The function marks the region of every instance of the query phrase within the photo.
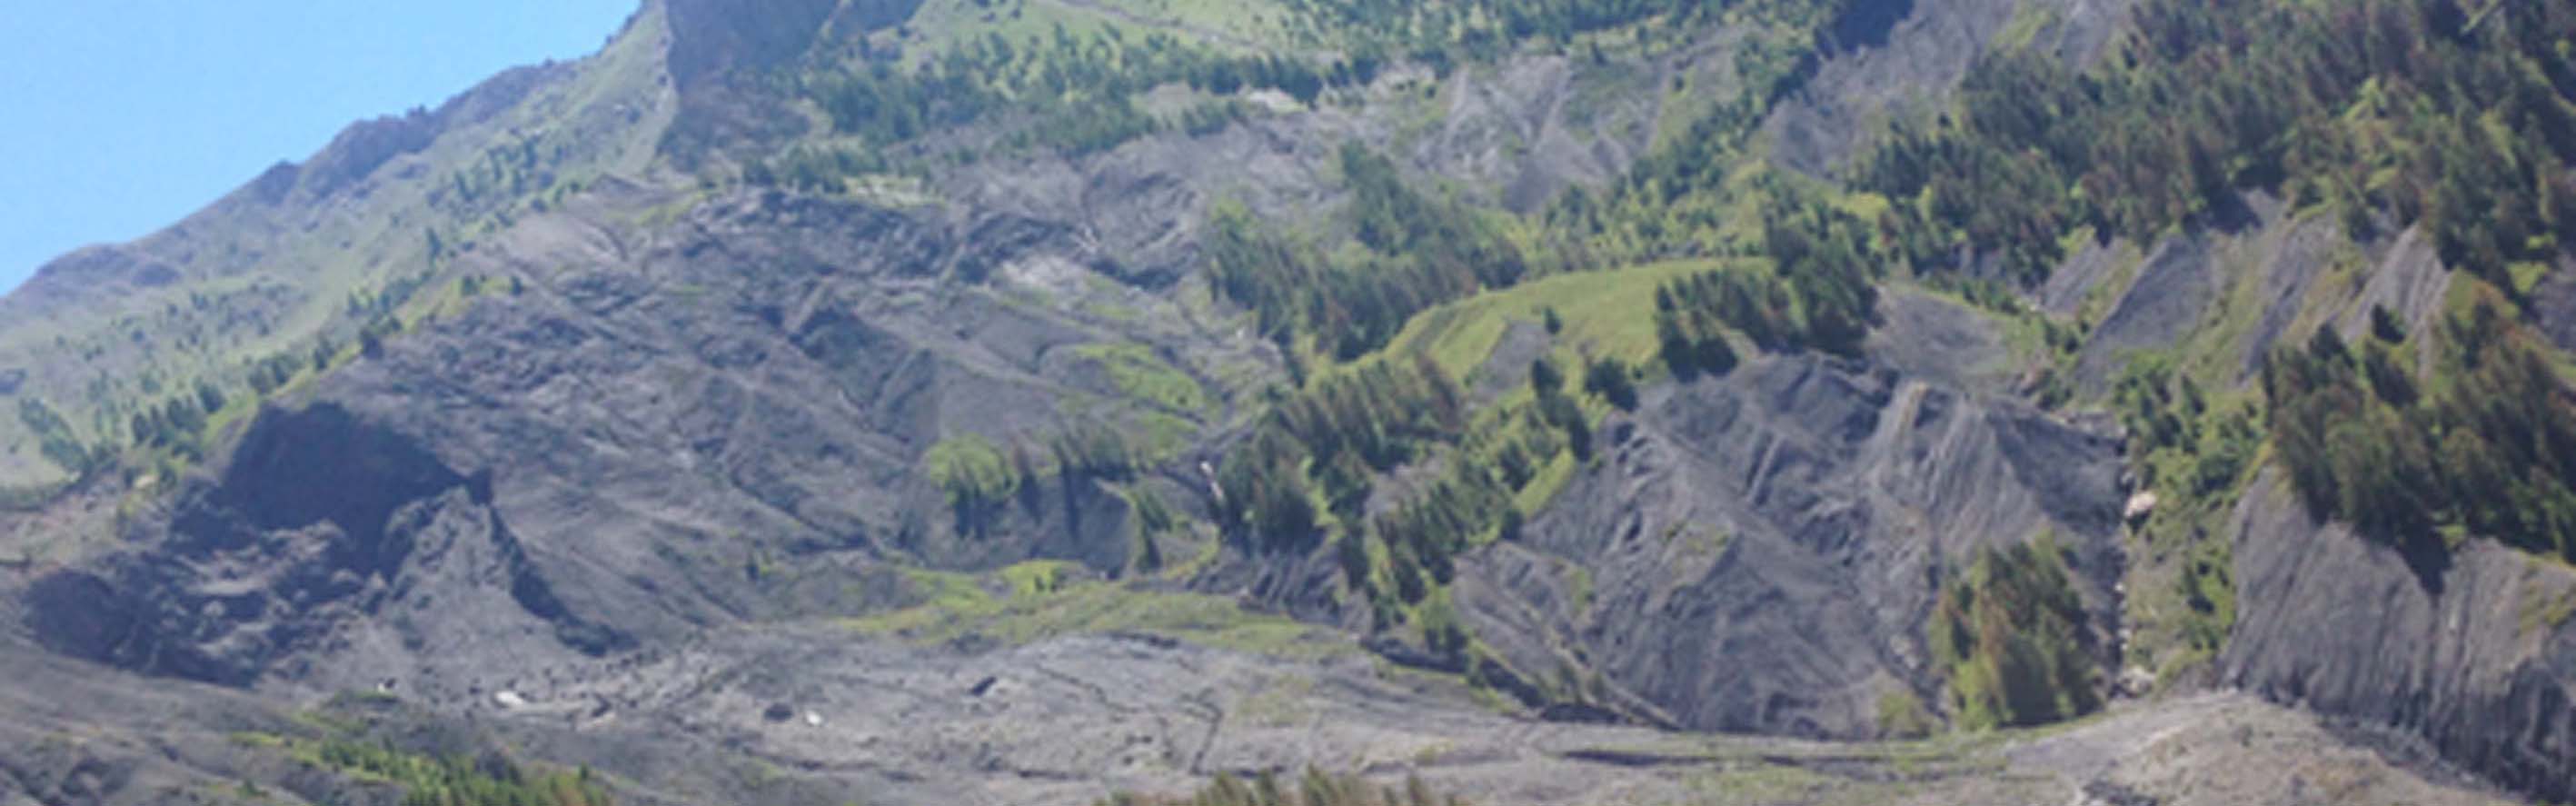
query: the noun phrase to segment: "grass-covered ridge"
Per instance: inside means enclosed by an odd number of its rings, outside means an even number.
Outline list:
[[[1592,356],[1616,358],[1640,366],[1656,361],[1659,347],[1654,320],[1637,314],[1654,308],[1657,289],[1668,283],[1727,264],[1712,260],[1676,260],[1611,271],[1562,274],[1505,289],[1481,294],[1425,312],[1411,320],[1393,341],[1392,353],[1427,352],[1436,364],[1455,377],[1468,378],[1484,364],[1514,322],[1544,326],[1553,318],[1559,325],[1558,340]],[[1737,261],[1739,267],[1755,261]]]

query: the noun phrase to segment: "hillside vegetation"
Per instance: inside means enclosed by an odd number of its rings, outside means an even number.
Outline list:
[[[2446,264],[2472,277],[2431,332],[2412,334],[2386,310],[2376,310],[2372,338],[2354,350],[2328,329],[2270,354],[2262,383],[2275,452],[2309,507],[2398,542],[2432,541],[2437,530],[2494,537],[2541,553],[2566,554],[2571,495],[2565,450],[2566,384],[2519,308],[2575,235],[2576,73],[2564,36],[2576,19],[2556,5],[2369,2],[2338,4],[2144,2],[2124,45],[2105,64],[2079,72],[2031,51],[2007,50],[1982,62],[1963,85],[1960,111],[1933,124],[1902,122],[1856,172],[1861,185],[1898,200],[1881,224],[1896,250],[1937,271],[1951,254],[1992,255],[1994,271],[2035,284],[2064,258],[2069,236],[2122,237],[2144,243],[2185,224],[2221,224],[2241,215],[2238,194],[2259,189],[2336,216],[2356,239],[2386,227],[2423,226]],[[2439,344],[2419,363],[2414,344]],[[2172,429],[2156,426],[2152,439],[2170,442]]]
[[[2311,605],[2403,627],[2511,612],[2519,632],[2459,629],[2461,643],[2350,671],[2402,708],[2384,720],[2461,766],[2537,796],[2570,797],[2567,591],[2576,557],[2576,323],[2576,8],[2508,0],[1913,0],[652,0],[598,57],[510,74],[443,107],[365,125],[161,236],[68,258],[0,306],[0,447],[0,594],[44,656],[280,697],[362,687],[604,771],[413,753],[386,742],[259,739],[244,750],[402,791],[403,802],[585,806],[728,795],[1082,803],[1145,784],[1214,781],[1190,796],[1116,795],[1108,804],[1454,805],[1412,772],[1472,794],[1682,793],[1706,802],[1815,802],[1919,780],[1988,801],[2210,802],[2239,792],[2161,786],[2239,758],[2151,771],[2128,762],[2243,725],[2236,689],[2307,707],[2309,691],[2243,670],[2369,631],[2338,621],[2289,646],[2244,641],[2284,610],[2279,554],[2404,563],[2417,589]],[[2302,753],[2352,793],[2435,790],[2309,723],[2234,734],[2249,758]]]

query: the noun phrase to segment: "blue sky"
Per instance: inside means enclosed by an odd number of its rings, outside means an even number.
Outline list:
[[[175,222],[282,160],[303,161],[350,122],[437,103],[510,66],[583,56],[597,50],[638,5],[637,0],[441,0],[435,3],[374,0],[91,0],[17,3],[0,15],[0,183],[0,291],[14,288],[45,261],[82,245],[131,240]]]

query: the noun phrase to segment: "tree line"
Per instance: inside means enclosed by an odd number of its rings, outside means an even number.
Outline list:
[[[2237,480],[2255,434],[2267,433],[2291,485],[2309,508],[2388,542],[2432,551],[2477,533],[2537,552],[2576,556],[2576,435],[2569,434],[2569,395],[2544,343],[2521,324],[2524,295],[2576,239],[2576,49],[2566,46],[2576,9],[2562,3],[2489,3],[2473,9],[2453,0],[2367,0],[2322,4],[2253,0],[2146,0],[2102,64],[2079,70],[2040,48],[1999,49],[1974,65],[1950,114],[1900,121],[1853,169],[1854,181],[1894,202],[1877,223],[1880,244],[1919,270],[1962,269],[2036,283],[2063,260],[2075,232],[2148,243],[2177,227],[2225,223],[2247,190],[2276,191],[2297,206],[2332,210],[2358,239],[2381,235],[2389,225],[2421,227],[2447,266],[2470,274],[2474,303],[2440,317],[2437,332],[2411,335],[2392,313],[2375,310],[2368,340],[2352,345],[2330,327],[2266,357],[2262,424],[2217,420],[2186,380],[2126,380],[2118,393],[2150,450],[2215,450],[2172,489],[2205,492]]]
[[[2436,547],[2468,534],[2488,535],[2525,550],[2576,559],[2576,401],[2553,365],[2547,343],[2517,320],[2500,294],[2480,287],[2477,302],[2444,320],[2435,383],[2419,383],[2408,369],[2415,346],[2401,331],[2379,328],[2357,348],[2328,326],[2301,346],[2279,348],[2270,355],[2262,375],[2275,450],[2293,488],[2311,510],[2353,523],[2364,534],[2400,546]]]
[[[2136,8],[2133,30],[2103,67],[2078,72],[2042,49],[2005,49],[1980,60],[1963,85],[1959,110],[1934,122],[1902,121],[1857,170],[1858,182],[1899,202],[1886,225],[1918,264],[1958,264],[1963,253],[1994,257],[2011,277],[2036,281],[2064,257],[2060,235],[2083,227],[2145,243],[2173,226],[2230,214],[2240,188],[2278,189],[2302,204],[2333,204],[2356,229],[2368,230],[2373,210],[2427,225],[2447,261],[2504,286],[2507,265],[2552,255],[2576,230],[2576,181],[2565,169],[2576,152],[2576,114],[2568,106],[2576,71],[2562,38],[2576,23],[2576,10],[2559,3],[2495,3],[2475,24],[2455,0],[2364,0],[2327,4],[2245,0],[2151,0]]]
[[[1213,107],[1172,122],[1146,113],[1132,101],[1139,94],[1167,84],[1181,84],[1222,97],[1248,90],[1275,89],[1304,104],[1315,104],[1330,85],[1373,80],[1377,67],[1341,60],[1326,64],[1301,56],[1277,54],[1226,55],[1159,31],[1132,38],[1115,25],[1079,35],[1058,23],[1049,34],[1016,41],[995,32],[958,44],[913,66],[897,58],[868,59],[807,75],[801,90],[824,111],[838,133],[857,136],[880,149],[990,119],[1004,122],[1003,144],[1014,149],[1046,148],[1073,155],[1094,153],[1177,124],[1204,131],[1213,112],[1241,113],[1241,107]],[[850,170],[866,167],[865,163],[814,164],[808,167]]]
[[[1313,336],[1336,360],[1349,361],[1385,346],[1418,312],[1485,290],[1513,286],[1530,274],[1530,258],[1484,215],[1456,199],[1435,199],[1408,186],[1391,160],[1355,142],[1341,148],[1337,162],[1352,199],[1344,215],[1353,238],[1362,248],[1357,255],[1326,260],[1313,245],[1299,243],[1257,221],[1241,205],[1221,204],[1211,212],[1206,248],[1216,288],[1227,298],[1255,312],[1263,334],[1293,351],[1301,336]]]
[[[1536,41],[1565,47],[1586,34],[1623,29],[1634,30],[1647,37],[1715,24],[1733,14],[1736,18],[1791,25],[1837,17],[1850,0],[1433,0],[1292,0],[1291,10],[1310,27],[1304,33],[1312,42],[1353,51],[1370,63],[1398,57],[1430,67],[1444,75],[1458,65],[1494,60]]]
[[[1336,511],[1356,521],[1376,475],[1398,468],[1464,432],[1466,414],[1463,390],[1435,364],[1423,358],[1402,369],[1388,361],[1372,362],[1349,373],[1321,380],[1308,390],[1275,403],[1248,440],[1231,451],[1218,473],[1220,524],[1231,534],[1243,535],[1257,552],[1303,551],[1316,546],[1325,511]]]
[[[1661,357],[1677,377],[1728,373],[1740,359],[1727,334],[1740,333],[1761,350],[1779,352],[1814,349],[1845,356],[1857,356],[1874,321],[1881,261],[1863,225],[1853,216],[1813,201],[1785,208],[1776,205],[1765,211],[1763,252],[1772,259],[1768,270],[1738,265],[1698,273],[1664,284],[1657,289],[1654,314]]]

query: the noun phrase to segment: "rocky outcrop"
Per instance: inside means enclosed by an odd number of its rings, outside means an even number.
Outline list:
[[[182,279],[178,270],[166,263],[126,247],[99,246],[82,249],[53,260],[38,269],[20,292],[14,292],[5,298],[12,304],[4,307],[32,314],[50,304],[63,304],[120,289],[131,291],[167,286]]]
[[[2119,568],[2117,509],[2121,497],[2117,441],[2009,403],[1921,383],[1882,367],[1806,357],[1760,360],[1730,375],[1652,391],[1638,414],[1611,418],[1601,457],[1524,530],[1523,544],[1497,546],[1468,563],[1459,597],[1470,618],[1523,672],[1554,676],[1560,668],[1587,668],[1673,724],[1699,729],[1847,738],[1875,735],[1883,697],[1936,699],[1939,689],[1920,641],[1939,584],[1958,573],[1977,548],[2053,536],[2083,578],[2100,646],[2109,648]]]
[[[922,470],[925,454],[944,440],[968,436],[1045,453],[1050,436],[1111,421],[1065,414],[1061,398],[1120,399],[1126,392],[1079,349],[1121,336],[966,285],[968,267],[998,284],[1071,248],[1065,228],[995,215],[954,222],[926,212],[752,194],[703,208],[673,237],[585,223],[619,218],[597,207],[532,223],[473,259],[496,293],[457,317],[396,340],[319,384],[305,401],[265,411],[225,457],[165,512],[136,519],[135,549],[56,572],[26,594],[33,631],[57,652],[137,670],[235,686],[371,687],[382,681],[458,695],[491,678],[739,622],[856,612],[885,597],[836,592],[878,583],[862,566],[893,559],[939,568],[983,571],[1035,558],[1069,559],[1111,574],[1127,568],[1137,547],[1131,506],[1122,486],[1082,476],[1026,479],[1014,499],[964,524]]]
[[[2033,409],[2007,384],[2018,358],[1986,316],[1926,293],[1890,291],[1866,356],[1762,355],[1727,376],[1663,385],[1601,427],[1600,452],[1511,540],[1461,556],[1451,601],[1476,639],[1474,660],[1418,652],[1350,605],[1335,558],[1222,555],[1176,584],[1306,618],[1223,634],[1292,658],[1222,651],[1139,633],[1015,641],[981,633],[926,647],[859,634],[845,622],[930,596],[908,568],[986,573],[1034,559],[1072,561],[1105,578],[1140,567],[1144,491],[1187,516],[1206,507],[1205,476],[1283,372],[1277,352],[1205,289],[1197,228],[1211,199],[1238,198],[1264,219],[1338,227],[1334,150],[1362,141],[1471,202],[1538,211],[1564,188],[1612,180],[1668,130],[1671,90],[1731,83],[1735,31],[1648,54],[1522,53],[1441,75],[1405,64],[1326,103],[1204,132],[1165,131],[1083,156],[984,153],[990,131],[932,135],[919,154],[978,154],[930,179],[804,195],[729,185],[733,169],[820,123],[769,80],[826,34],[885,41],[916,0],[658,0],[637,17],[621,49],[588,65],[514,72],[434,112],[359,125],[306,165],[277,168],[182,234],[66,258],[29,295],[51,309],[258,267],[295,245],[339,239],[361,285],[396,277],[455,294],[329,376],[298,383],[165,504],[136,512],[113,551],[63,566],[20,560],[0,608],[41,652],[0,631],[0,674],[40,676],[0,694],[1,801],[144,803],[163,787],[280,777],[224,765],[254,750],[201,750],[207,726],[275,727],[250,696],[383,691],[561,760],[596,763],[671,799],[715,793],[772,801],[1094,802],[1113,787],[1181,788],[1205,775],[1318,765],[1428,774],[1495,803],[1699,797],[1746,771],[1808,784],[1778,801],[2306,802],[2305,783],[2211,796],[2192,776],[2290,757],[2330,781],[2370,775],[2418,803],[2450,797],[2286,712],[2227,697],[2153,705],[1987,755],[1890,764],[1886,749],[1783,740],[1875,738],[1890,704],[1942,706],[1923,631],[1938,592],[1982,548],[2050,539],[2079,577],[2087,645],[2116,669],[2124,487],[2114,429]],[[2537,793],[2566,781],[2575,654],[2566,574],[2483,546],[2446,565],[2398,556],[2250,500],[2240,514],[2241,620],[2225,676],[2275,699],[2420,733],[2453,758]],[[1946,91],[1996,36],[2017,29],[2074,62],[2099,53],[2123,0],[2063,0],[2032,10],[2005,0],[1856,3],[1807,87],[1783,101],[1764,154],[1827,175],[1883,117]],[[2135,349],[2173,345],[2226,295],[2233,234],[2193,231],[2161,245],[2098,326],[2077,369],[2098,389]],[[1030,452],[1081,426],[1148,435],[1157,461],[1128,475],[1028,474],[1005,500],[960,506],[925,471],[937,446],[970,439]],[[2297,326],[2331,228],[2312,224],[2283,237],[2303,258],[2269,278],[2246,357]],[[164,686],[216,704],[163,721],[66,713],[22,694],[39,689],[140,709]],[[2423,320],[2443,286],[2423,248],[2399,248],[2405,274],[2361,291]],[[1124,348],[1206,393],[1205,406],[1144,399],[1097,355]],[[544,147],[513,175],[546,193],[458,202],[454,172]],[[319,263],[252,278],[267,307],[226,309],[246,321],[289,321]],[[1456,673],[1543,706],[1522,718],[1485,712],[1455,678],[1391,673],[1380,660]],[[2079,311],[2126,251],[2096,246],[2089,269],[2046,294],[2051,311]],[[1514,372],[1554,346],[1546,327],[1514,325],[1493,361]],[[31,392],[141,365],[113,355],[27,378]],[[56,746],[44,732],[97,726],[124,745]],[[403,223],[363,245],[333,218]],[[1677,737],[1635,725],[1768,734],[1768,738]],[[1525,385],[1504,372],[1477,381],[1481,403]],[[324,782],[292,790],[317,803],[352,800]],[[1217,530],[1183,522],[1171,534],[1202,548]],[[423,222],[447,237],[424,259]]]
[[[1066,414],[1059,399],[1079,395],[1114,401],[1124,392],[1080,357],[1085,346],[1122,339],[1115,331],[1010,301],[959,278],[972,270],[1008,284],[1010,274],[1075,249],[1063,228],[993,215],[952,222],[932,212],[748,193],[701,208],[668,236],[594,225],[596,210],[534,222],[482,263],[520,288],[410,338],[335,378],[321,395],[431,444],[446,464],[489,473],[497,506],[536,556],[582,556],[561,571],[598,577],[626,598],[580,604],[598,590],[566,591],[575,608],[623,613],[664,630],[769,614],[741,568],[757,560],[851,552],[869,557],[901,554],[940,567],[985,569],[1044,555],[1115,567],[1124,560],[1123,503],[1090,485],[1050,483],[1024,516],[965,541],[922,462],[945,439],[972,437],[1044,453],[1048,439],[1091,420]]]
[[[734,72],[753,72],[800,57],[820,33],[823,24],[842,3],[837,0],[661,0],[671,31],[668,64],[673,79],[686,89],[721,79]],[[861,5],[890,5],[895,0],[862,0]],[[901,0],[917,6],[920,0]]]
[[[547,654],[606,651],[625,643],[615,631],[562,609],[490,505],[489,489],[446,468],[409,440],[328,405],[265,414],[250,430],[222,477],[199,482],[176,501],[162,526],[138,525],[135,548],[37,579],[23,596],[26,622],[38,642],[62,654],[150,673],[231,686],[248,686],[279,677],[327,689],[371,687],[381,680],[409,678],[416,666],[469,668],[480,654],[521,649]]]
[[[825,23],[842,3],[832,0],[658,0],[667,25],[666,75],[677,92],[678,113],[660,140],[659,149],[685,166],[695,167],[715,153],[730,153],[746,161],[766,158],[763,147],[807,132],[807,116],[789,102],[757,86],[773,77],[773,68],[803,57],[822,33]],[[858,6],[918,5],[921,0],[862,0]]]
[[[2576,571],[2487,541],[2473,540],[2454,556],[2416,556],[2310,517],[2273,476],[2268,475],[2239,504],[2235,516],[2240,619],[2221,664],[2227,681],[2286,704],[2420,734],[2452,761],[2523,792],[2554,802],[2576,797],[2576,624],[2566,617],[2576,606]]]
[[[2402,550],[2357,536],[2345,525],[2319,523],[2269,470],[2242,493],[2224,523],[2211,525],[2213,539],[2232,540],[2236,623],[2216,670],[2217,682],[2360,724],[2417,736],[2450,762],[2537,797],[2564,798],[2576,758],[2576,636],[2564,614],[2576,611],[2576,577],[2556,561],[2529,556],[2487,540],[2470,540],[2457,551]],[[2437,333],[2451,278],[2419,229],[2383,231],[2360,243],[2332,217],[2299,215],[2278,199],[2249,193],[2229,227],[2193,227],[2142,251],[2127,245],[2086,250],[2046,295],[2071,313],[2078,297],[2104,290],[2109,305],[2077,360],[2080,382],[2104,389],[2135,352],[2182,348],[2214,354],[2251,386],[2271,348],[2304,340],[2318,327],[2334,327],[2354,342],[2366,338],[2374,308],[2384,308],[2415,334]],[[2138,268],[2125,288],[2095,289],[2125,259]],[[2418,362],[2429,368],[2433,339],[2415,338]]]
[[[1925,100],[1947,97],[1974,65],[2022,15],[2031,15],[2030,42],[2003,44],[2041,48],[2071,63],[2084,64],[2097,57],[2125,21],[2132,0],[2052,0],[2043,3],[2014,0],[1897,0],[1853,3],[1850,12],[1825,32],[1830,58],[1814,66],[1815,74],[1763,124],[1776,146],[1771,159],[1783,165],[1820,176],[1836,170],[1877,131],[1873,122],[1891,114],[1929,114],[1941,107]]]

